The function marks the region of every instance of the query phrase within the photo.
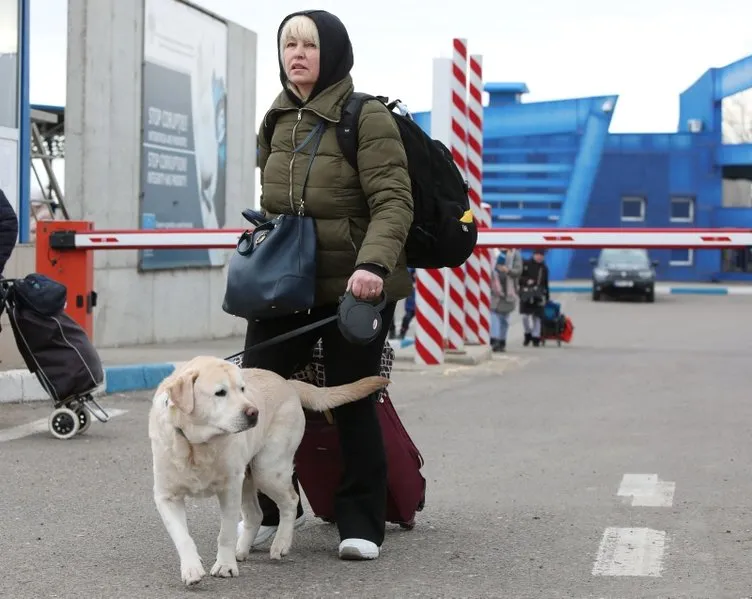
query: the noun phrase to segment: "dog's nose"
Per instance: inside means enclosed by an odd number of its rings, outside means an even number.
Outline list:
[[[258,410],[254,407],[248,407],[245,411],[246,418],[248,423],[251,427],[256,425],[258,420]]]

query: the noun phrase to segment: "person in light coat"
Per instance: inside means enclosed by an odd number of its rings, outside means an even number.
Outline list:
[[[515,309],[517,301],[517,281],[522,271],[523,263],[520,252],[513,248],[501,248],[492,274],[491,285],[491,347],[494,352],[505,352],[509,324],[509,316]]]

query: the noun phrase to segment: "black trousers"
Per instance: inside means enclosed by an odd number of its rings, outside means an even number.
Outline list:
[[[383,542],[385,529],[387,486],[386,460],[382,433],[377,413],[376,394],[337,408],[332,411],[338,429],[344,469],[343,477],[335,496],[335,517],[341,539],[354,538],[369,540],[380,546]],[[313,348],[318,340],[322,338],[326,384],[332,386],[350,383],[364,377],[379,375],[384,343],[394,316],[395,303],[388,303],[382,311],[382,325],[379,336],[370,344],[363,346],[350,343],[341,335],[336,321],[323,327],[260,351],[246,353],[243,366],[268,369],[286,378],[310,362]],[[267,339],[301,327],[336,313],[337,306],[327,306],[313,309],[310,314],[302,314],[259,322],[249,322],[244,347],[250,347]],[[279,513],[275,503],[259,492],[259,500],[264,516],[262,524],[269,526],[279,524]],[[300,493],[297,477],[293,475],[295,490]],[[298,516],[303,515],[302,504],[298,503]]]

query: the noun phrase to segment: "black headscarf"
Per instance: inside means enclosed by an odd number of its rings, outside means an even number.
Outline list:
[[[286,90],[288,81],[285,71],[282,57],[280,51],[281,34],[286,22],[295,16],[302,15],[311,19],[317,27],[320,45],[320,64],[319,77],[307,101],[312,99],[323,90],[340,81],[350,73],[354,63],[353,51],[349,35],[344,25],[338,17],[324,10],[307,10],[293,13],[284,18],[278,29],[277,38],[277,54],[279,58],[280,72],[280,79]],[[290,99],[301,105],[301,100],[287,89]]]

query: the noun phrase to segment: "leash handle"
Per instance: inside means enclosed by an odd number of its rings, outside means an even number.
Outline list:
[[[227,361],[231,361],[238,357],[244,356],[246,353],[258,351],[265,348],[296,337],[321,327],[338,319],[338,313],[315,322],[271,338],[256,344],[226,358]]]

